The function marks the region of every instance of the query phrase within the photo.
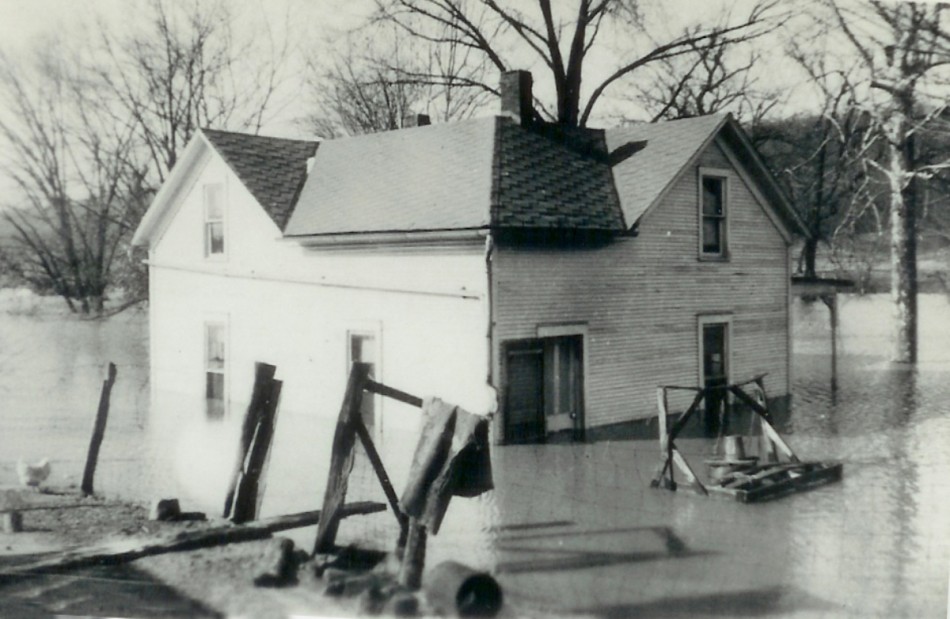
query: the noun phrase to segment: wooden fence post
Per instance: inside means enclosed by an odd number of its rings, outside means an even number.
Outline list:
[[[245,470],[245,465],[250,447],[257,427],[271,393],[271,384],[277,371],[275,366],[257,361],[255,365],[255,378],[250,402],[244,419],[234,471],[226,496],[223,517],[227,518],[231,516],[238,484]]]
[[[115,381],[117,373],[115,363],[109,362],[107,376],[103,383],[98,407],[81,485],[81,491],[88,496],[94,493],[94,477],[99,451],[104,435],[109,410],[111,391]]]
[[[269,460],[270,448],[276,424],[276,416],[282,382],[277,380],[270,380],[270,393],[260,412],[259,418],[240,479],[235,489],[234,501],[231,520],[237,524],[256,519],[259,512],[263,495],[262,491],[263,487],[262,479]]]
[[[831,346],[831,378],[830,385],[833,399],[836,395],[838,386],[837,377],[837,336],[838,320],[837,293],[831,293],[820,296],[824,304],[828,307],[830,314]]]
[[[416,518],[410,517],[409,521],[407,538],[399,573],[399,584],[412,590],[420,589],[425,562],[427,539],[427,531],[425,525],[421,524]]]
[[[364,385],[369,375],[370,364],[355,362],[352,366],[335,432],[332,446],[331,461],[323,505],[313,552],[319,554],[327,553],[333,550],[341,516],[340,510],[344,503],[348,485],[348,478],[354,463],[354,448],[357,435],[355,420],[359,418]]]

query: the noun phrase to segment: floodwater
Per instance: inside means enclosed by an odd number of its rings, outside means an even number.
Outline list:
[[[512,446],[493,450],[496,490],[476,499],[454,499],[439,535],[430,538],[428,566],[450,557],[497,574],[508,599],[520,608],[599,617],[658,616],[933,617],[947,614],[950,548],[950,304],[942,295],[921,295],[921,360],[916,368],[897,367],[887,361],[890,307],[886,296],[841,297],[837,393],[830,391],[828,312],[822,304],[795,303],[794,410],[783,433],[802,459],[835,459],[844,462],[843,482],[757,506],[648,488],[659,456],[656,441],[619,441],[580,445]],[[149,436],[146,314],[123,314],[102,324],[24,313],[0,316],[0,483],[9,482],[16,457],[55,456],[54,483],[78,482],[106,361],[115,361],[120,371],[96,482],[101,491],[144,500],[171,483],[160,464],[167,455]],[[345,521],[340,538],[391,544],[391,514]],[[699,464],[710,445],[697,439],[680,445],[689,460]]]

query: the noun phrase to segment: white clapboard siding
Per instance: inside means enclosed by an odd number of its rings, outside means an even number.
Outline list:
[[[483,414],[492,406],[486,384],[489,350],[487,342],[487,277],[483,240],[443,247],[379,247],[360,250],[305,249],[294,241],[279,239],[280,231],[228,167],[215,157],[202,169],[196,170],[196,183],[181,195],[172,220],[150,253],[150,339],[153,434],[174,457],[175,469],[168,474],[182,485],[182,499],[194,500],[204,510],[219,510],[234,466],[237,439],[252,390],[255,361],[273,363],[283,384],[264,508],[265,513],[286,513],[319,507],[335,425],[348,375],[349,334],[364,334],[374,338],[375,379],[419,396],[435,395]],[[376,438],[394,484],[404,483],[420,419],[419,409],[391,400],[379,400],[377,407]],[[205,326],[211,323],[224,326],[226,412],[223,419],[208,420],[205,411]],[[202,187],[212,181],[226,186],[226,256],[204,257]]]

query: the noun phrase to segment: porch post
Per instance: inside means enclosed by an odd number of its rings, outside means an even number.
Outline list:
[[[837,293],[833,293],[821,295],[821,299],[829,309],[830,315],[831,339],[831,390],[833,399],[837,391],[837,329],[838,323],[837,300]]]

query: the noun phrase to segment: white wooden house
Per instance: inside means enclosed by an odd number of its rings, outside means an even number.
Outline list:
[[[350,361],[370,361],[377,380],[417,395],[437,395],[479,413],[496,408],[493,439],[498,443],[625,436],[655,412],[655,387],[662,383],[701,384],[767,372],[766,388],[778,406],[787,402],[790,386],[789,245],[802,226],[737,122],[723,115],[607,130],[562,130],[536,121],[531,111],[530,74],[515,71],[502,76],[502,114],[494,117],[315,143],[203,130],[191,141],[143,220],[133,242],[149,248],[151,350],[153,419],[180,444],[187,471],[222,489],[235,450],[234,435],[249,398],[255,360],[273,363],[284,382],[270,479],[304,468],[321,480]],[[397,479],[410,458],[419,411],[376,397],[365,412]],[[301,504],[312,507],[322,489],[317,485]]]

